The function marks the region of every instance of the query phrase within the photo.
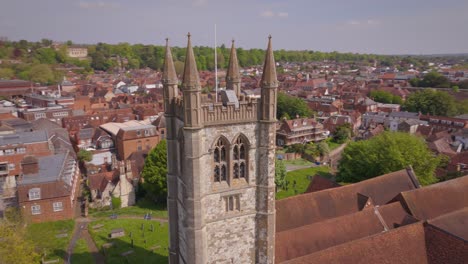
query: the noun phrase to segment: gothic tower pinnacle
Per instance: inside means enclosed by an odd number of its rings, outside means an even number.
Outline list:
[[[261,113],[260,120],[267,121],[276,121],[276,112],[277,90],[278,84],[276,72],[276,68],[272,46],[271,41],[271,34],[269,37],[267,50],[266,52],[261,83]]]
[[[184,104],[184,121],[185,127],[192,128],[198,128],[202,125],[201,122],[201,88],[196,62],[191,43],[191,36],[189,32],[187,36],[188,39],[185,64],[182,83],[183,98]]]
[[[229,61],[226,77],[226,81],[227,87],[225,87],[229,90],[234,90],[237,97],[239,98],[240,94],[240,83],[241,81],[239,68],[237,56],[235,47],[234,42],[232,39],[232,43]]]
[[[175,71],[171,50],[168,43],[169,39],[166,38],[166,48],[165,59],[163,69],[163,76],[162,76],[164,99],[165,113],[171,115],[172,115],[172,99],[178,96],[178,87],[177,89],[178,82],[177,75]]]

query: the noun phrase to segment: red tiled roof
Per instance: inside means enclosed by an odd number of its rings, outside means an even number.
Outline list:
[[[401,192],[416,189],[419,185],[412,174],[412,170],[402,170],[357,183],[336,188],[310,193],[300,195],[276,201],[276,231],[279,232],[298,227],[360,211],[361,209],[358,200],[358,194],[370,197],[375,205],[384,205],[390,201]]]
[[[423,220],[431,219],[439,216],[468,206],[468,176],[458,178],[435,184],[416,190],[402,192],[396,199],[400,201],[411,215],[418,219]]]

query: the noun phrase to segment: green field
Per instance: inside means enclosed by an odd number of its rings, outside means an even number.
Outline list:
[[[305,192],[310,182],[307,176],[313,176],[317,174],[322,175],[320,176],[330,177],[329,168],[325,166],[321,166],[319,167],[315,167],[297,170],[288,172],[286,176],[286,179],[289,183],[286,190],[281,190],[276,193],[276,199],[281,199],[296,195],[301,194]],[[296,184],[294,188],[294,180]]]
[[[313,163],[307,160],[300,158],[302,159],[287,160],[283,160],[284,164],[286,165],[303,166],[312,166],[313,164]]]
[[[169,236],[167,223],[160,223],[157,221],[153,221],[134,219],[107,219],[94,221],[89,226],[89,231],[97,246],[105,256],[106,262],[110,264],[125,263],[167,263],[168,259],[168,240]],[[108,236],[112,229],[124,228],[125,232],[125,236],[118,238],[110,239]],[[102,246],[109,243],[113,243],[108,249]],[[92,228],[97,225],[104,225],[100,228]],[[132,238],[134,242],[134,246],[132,249],[131,242]],[[154,232],[151,231],[151,223],[154,228]],[[122,256],[126,251],[129,255]],[[142,231],[141,229],[142,224],[144,226]],[[132,237],[129,236],[131,232]]]
[[[97,218],[108,217],[114,213],[120,216],[139,216],[143,217],[146,213],[151,213],[152,217],[166,218],[168,217],[167,212],[165,205],[162,205],[143,199],[138,201],[136,205],[128,207],[111,210],[109,208],[100,210],[94,209],[89,208],[89,217],[93,218]]]
[[[78,239],[74,248],[73,253],[71,257],[71,263],[76,264],[91,264],[95,263],[92,255],[89,251],[86,241],[82,238],[81,238],[79,239]]]
[[[45,256],[44,260],[49,260],[60,259],[64,260],[67,247],[72,235],[73,230],[75,223],[73,220],[67,220],[61,221],[50,222],[31,224],[27,226],[26,237],[34,242],[36,246],[36,250],[41,256]],[[68,234],[65,237],[64,234]],[[61,234],[64,237],[60,237]]]

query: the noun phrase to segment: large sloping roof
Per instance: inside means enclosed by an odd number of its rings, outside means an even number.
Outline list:
[[[431,219],[468,206],[468,176],[459,178],[448,181],[435,184],[413,191],[406,191],[401,193],[397,198],[407,209],[413,216],[421,220]]]
[[[276,204],[276,231],[279,232],[309,224],[360,211],[363,207],[363,197],[369,197],[374,205],[384,205],[390,201],[401,192],[416,189],[419,185],[411,169],[405,169],[354,184],[336,188],[310,193],[308,193],[277,201]]]
[[[413,223],[417,220],[408,215],[402,207],[400,203],[396,202],[387,205],[374,207],[370,206],[359,212],[315,223],[301,227],[277,233],[276,232],[275,256],[277,261],[280,262],[299,257],[331,247],[365,237],[387,231],[396,227]]]
[[[382,263],[417,264],[429,263],[426,252],[424,228],[422,222],[413,224],[386,232],[367,237],[323,250],[298,258],[281,263],[296,264],[351,263],[355,264]]]
[[[468,242],[468,207],[436,218],[432,220],[428,221],[428,223],[441,229],[447,231],[456,236]]]

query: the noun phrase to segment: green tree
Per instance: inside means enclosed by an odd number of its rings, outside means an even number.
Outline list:
[[[90,162],[92,160],[93,156],[92,152],[85,150],[81,149],[77,154],[77,157],[79,161],[84,162]]]
[[[380,90],[374,90],[370,92],[370,96],[374,101],[382,103],[392,103],[393,101],[393,94],[390,93],[386,91]]]
[[[277,187],[277,190],[281,189],[285,187],[286,179],[286,173],[287,175],[286,167],[283,161],[278,159],[276,160],[275,169],[275,183]]]
[[[421,184],[426,185],[436,182],[437,180],[434,176],[435,170],[439,163],[438,159],[431,153],[423,139],[407,133],[393,132],[385,132],[368,140],[352,142],[344,149],[338,168],[337,180],[347,182],[357,182],[399,170],[403,169],[410,165],[412,166]]]
[[[445,88],[449,88],[450,86],[450,81],[446,77],[439,73],[434,71],[426,74],[423,78],[424,79],[413,78],[415,79],[410,80],[410,84],[415,87],[424,87]]]
[[[39,255],[35,252],[35,248],[33,243],[25,238],[24,232],[24,227],[18,224],[12,224],[0,219],[0,263],[5,264],[20,264],[39,263],[40,261]]]
[[[455,86],[457,85],[453,86],[452,87],[452,91],[453,91],[457,93],[459,92],[459,86]]]
[[[334,134],[333,135],[333,140],[337,143],[341,144],[344,143],[350,139],[351,139],[352,135],[353,135],[352,128],[350,123],[345,123],[345,124],[337,126]]]
[[[12,79],[14,76],[15,75],[13,70],[9,68],[0,68],[0,79]]]
[[[316,143],[317,147],[317,148],[319,152],[322,157],[326,156],[330,153],[330,149],[328,144],[324,141],[323,141]]]
[[[38,50],[37,51],[35,57],[35,58],[39,60],[40,63],[47,64],[53,64],[57,62],[56,57],[57,59],[57,55],[55,50],[51,48],[42,48]]]
[[[167,181],[166,183],[167,175],[167,158],[166,141],[162,140],[156,147],[151,150],[145,160],[145,163],[142,172],[142,176],[144,180],[143,187],[150,198],[157,201],[164,201],[167,197]]]
[[[308,106],[306,102],[299,98],[295,97],[282,93],[278,93],[277,104],[277,118],[280,119],[286,116],[293,118],[295,118],[297,114],[301,117],[308,117],[312,116],[313,112]]]
[[[31,81],[43,84],[47,84],[52,83],[55,79],[54,74],[52,70],[48,65],[44,64],[39,64],[31,67],[31,68],[28,72],[28,77]]]
[[[455,100],[451,95],[446,92],[440,91],[435,91],[431,89],[420,91],[410,94],[403,105],[404,110],[415,112],[421,112],[424,114],[436,115],[445,116],[453,116],[457,114],[457,108]]]

